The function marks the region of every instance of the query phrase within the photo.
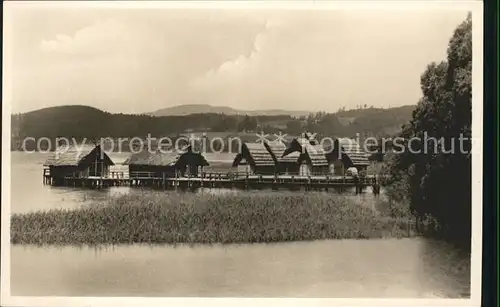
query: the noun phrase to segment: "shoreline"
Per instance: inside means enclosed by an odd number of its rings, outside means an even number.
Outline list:
[[[23,243],[12,243],[11,247],[22,248],[69,248],[105,250],[111,248],[123,248],[136,247],[153,249],[160,248],[170,248],[174,249],[179,248],[198,248],[202,249],[207,248],[233,248],[257,246],[270,247],[277,246],[281,246],[289,244],[319,244],[327,242],[352,241],[369,241],[404,240],[417,240],[419,239],[429,241],[438,239],[428,238],[419,234],[412,234],[411,236],[401,237],[362,238],[360,239],[353,238],[339,239],[317,239],[294,241],[257,242],[227,243],[125,243],[79,244],[45,244]]]

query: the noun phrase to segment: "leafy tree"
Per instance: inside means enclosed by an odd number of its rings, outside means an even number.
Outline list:
[[[234,131],[238,125],[238,120],[234,117],[229,117],[225,116],[212,127],[213,132],[214,131],[221,132]]]
[[[286,127],[286,132],[291,135],[298,135],[303,132],[303,129],[302,124],[300,120],[291,120],[287,122]]]
[[[426,216],[432,216],[439,225],[431,234],[466,248],[470,247],[471,223],[471,157],[470,152],[472,93],[472,23],[470,14],[465,21],[457,27],[449,43],[447,60],[440,63],[431,63],[421,77],[421,87],[423,96],[420,100],[410,123],[403,127],[402,136],[407,140],[405,152],[395,156],[391,170],[395,183],[405,187],[410,203],[410,207],[420,220]],[[420,140],[412,142],[410,147],[409,139]]]
[[[322,134],[329,137],[336,136],[340,136],[344,135],[344,127],[340,122],[335,114],[323,114],[317,122],[317,130],[315,132]]]
[[[237,124],[237,130],[240,131],[255,131],[257,128],[257,121],[255,117],[251,117],[247,115],[245,115],[241,121]]]

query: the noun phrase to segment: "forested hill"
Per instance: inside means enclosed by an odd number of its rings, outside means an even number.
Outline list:
[[[186,115],[156,117],[148,115],[122,114],[112,114],[92,107],[82,106],[63,106],[42,109],[26,113],[12,115],[12,127],[13,135],[23,137],[45,137],[70,136],[75,138],[108,136],[113,137],[120,137],[145,136],[149,133],[153,135],[168,135],[193,131],[218,131],[216,132],[255,130],[259,125],[286,129],[286,123],[294,118],[287,115],[263,116],[245,116],[208,113],[203,114],[199,113]]]
[[[69,137],[77,139],[107,137],[144,137],[150,134],[156,137],[177,135],[189,132],[226,132],[237,133],[242,131],[276,133],[280,131],[292,135],[297,135],[305,130],[333,136],[354,136],[358,133],[370,133],[376,135],[392,135],[400,131],[402,125],[410,120],[414,106],[409,106],[387,109],[367,108],[329,113],[320,112],[307,116],[293,117],[289,115],[271,115],[267,116],[231,115],[211,113],[170,116],[159,116],[124,114],[112,114],[92,107],[73,105],[47,108],[20,114],[12,114],[12,134],[14,141],[28,137],[41,138]]]
[[[412,118],[412,114],[416,107],[415,105],[407,105],[405,106],[395,107],[386,109],[378,108],[363,108],[339,111],[335,114],[343,124],[349,126],[351,131],[367,131],[377,135],[392,135],[397,134],[400,130],[402,125],[408,122]]]
[[[306,111],[284,110],[280,109],[260,110],[240,110],[225,106],[214,106],[206,104],[188,104],[184,105],[180,105],[167,108],[160,109],[150,113],[147,115],[158,116],[167,116],[188,115],[196,113],[223,113],[227,115],[247,115],[251,116],[268,115],[288,115],[296,117],[302,116],[306,116],[310,113]]]

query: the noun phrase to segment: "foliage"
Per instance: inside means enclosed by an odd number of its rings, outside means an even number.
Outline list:
[[[332,197],[329,193],[313,193],[301,194],[290,192],[259,191],[242,193],[237,195],[193,194],[187,193],[171,194],[167,197],[162,193],[139,195],[129,195],[111,199],[105,204],[95,204],[73,210],[54,210],[22,214],[14,214],[11,218],[11,242],[15,244],[105,244],[138,243],[250,243],[326,239],[405,237],[414,235],[411,220],[383,215],[364,204],[360,204],[341,196]]]
[[[406,151],[394,157],[392,169],[393,184],[400,186],[392,188],[410,200],[412,211],[420,218],[431,216],[439,223],[439,228],[433,235],[449,240],[466,248],[470,247],[471,223],[471,117],[472,99],[471,92],[472,78],[472,22],[469,16],[455,31],[449,43],[447,61],[439,63],[431,63],[421,77],[421,87],[423,95],[417,106],[410,123],[403,127],[402,135],[406,141]],[[411,144],[407,141],[412,138],[420,140]],[[441,141],[437,144],[431,137]]]
[[[295,119],[287,122],[287,129],[286,127],[287,132],[293,135],[298,135],[304,131],[304,129],[302,126],[302,122],[299,120]]]

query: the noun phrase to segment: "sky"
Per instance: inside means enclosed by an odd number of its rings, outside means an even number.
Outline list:
[[[7,12],[10,31],[4,37],[4,48],[9,48],[10,79],[11,108],[14,113],[61,105],[89,105],[112,113],[141,113],[182,104],[208,104],[246,110],[277,109],[335,112],[342,107],[349,109],[364,105],[386,108],[417,103],[420,96],[420,76],[430,62],[445,60],[448,42],[455,28],[466,18],[467,12],[459,10],[304,10],[130,9],[46,7],[12,6]]]

